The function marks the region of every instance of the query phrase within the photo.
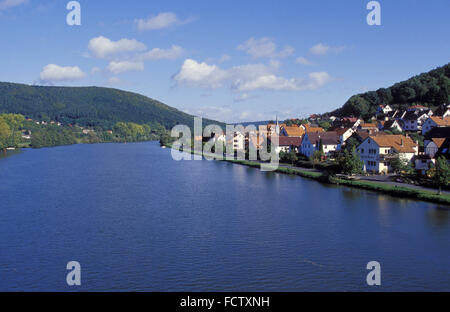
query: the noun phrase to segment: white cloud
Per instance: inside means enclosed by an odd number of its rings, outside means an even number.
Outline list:
[[[297,59],[296,57],[295,63],[304,65],[309,66],[309,65],[313,65],[314,64],[307,59],[308,58],[302,57],[298,57]]]
[[[185,24],[190,22],[191,20],[187,20],[183,21],[178,18],[175,13],[171,12],[166,12],[160,13],[158,15],[150,17],[147,19],[139,19],[135,20],[135,22],[139,31],[155,30],[167,28],[176,25]]]
[[[319,43],[310,48],[309,52],[314,55],[325,55],[329,53],[329,52],[338,53],[343,51],[345,47],[341,46],[337,47],[332,47],[328,45],[321,43]]]
[[[171,60],[176,59],[181,56],[184,50],[180,46],[174,45],[172,45],[172,47],[168,49],[154,48],[151,50],[142,54],[137,57],[141,60],[160,60],[164,59]]]
[[[184,62],[179,72],[175,75],[174,79],[179,85],[196,86],[207,88],[217,88],[222,87],[227,78],[228,73],[215,65],[209,65],[203,62],[199,64],[196,60],[188,59],[184,61]]]
[[[238,84],[236,89],[239,91],[251,91],[260,89],[282,91],[280,90],[289,91],[296,91],[315,90],[323,86],[331,80],[331,76],[325,72],[319,72],[315,73],[310,73],[307,78],[292,78],[288,79],[274,75],[270,75],[260,76],[252,80],[243,82]]]
[[[99,36],[90,40],[88,47],[91,52],[95,57],[100,58],[106,58],[106,57],[123,53],[130,52],[142,51],[146,50],[146,46],[142,43],[134,39],[128,39],[124,38],[117,41],[111,41],[110,39],[103,36]]]
[[[4,1],[0,1],[0,10],[4,10],[10,8],[21,5],[22,4],[28,3],[28,0],[2,0]]]
[[[144,69],[144,63],[140,62],[130,61],[111,61],[106,69],[110,72],[114,74],[118,74],[131,71],[143,71]]]
[[[277,51],[277,47],[275,43],[269,38],[265,37],[258,39],[252,37],[242,44],[237,47],[237,50],[243,51],[255,58],[281,58],[289,56],[293,54],[295,50],[289,46],[285,46],[282,51]]]
[[[310,73],[306,78],[286,78],[276,75],[280,65],[279,62],[272,62],[268,65],[260,64],[252,64],[237,66],[225,70],[215,65],[209,65],[205,63],[200,63],[191,59],[186,59],[181,69],[174,77],[175,82],[179,85],[192,86],[213,89],[228,86],[232,91],[245,93],[256,90],[296,91],[314,90],[323,86],[332,80],[331,76],[325,72],[316,72]]]
[[[68,66],[64,67],[53,64],[49,64],[44,67],[40,74],[40,81],[45,82],[51,83],[52,82],[67,81],[78,80],[83,78],[87,75],[77,66],[72,67]]]

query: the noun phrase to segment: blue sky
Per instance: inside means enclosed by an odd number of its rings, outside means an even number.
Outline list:
[[[140,93],[190,113],[228,122],[274,119],[276,114],[281,118],[306,116],[312,113],[322,113],[339,107],[353,94],[389,86],[394,83],[450,62],[449,18],[450,4],[448,0],[411,0],[381,1],[381,26],[369,26],[366,22],[368,0],[329,0],[301,1],[231,0],[151,1],[81,0],[81,26],[67,26],[66,20],[68,0],[0,0],[0,30],[1,38],[0,61],[0,81],[34,84],[78,86],[107,86]]]

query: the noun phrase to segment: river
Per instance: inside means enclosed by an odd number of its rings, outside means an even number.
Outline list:
[[[75,290],[66,284],[66,263],[77,260],[81,266],[82,285],[74,289],[84,291],[391,291],[450,291],[450,211],[448,206],[392,197],[369,191],[339,186],[325,185],[312,180],[216,161],[172,161],[169,149],[161,149],[155,141],[146,143],[78,145],[33,150],[27,149],[13,156],[0,159],[0,291],[58,291]],[[368,261],[378,261],[381,266],[381,286],[368,286],[366,281]]]

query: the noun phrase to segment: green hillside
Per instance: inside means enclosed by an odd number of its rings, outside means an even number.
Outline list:
[[[105,129],[111,129],[118,121],[146,124],[158,123],[169,129],[177,124],[193,125],[193,116],[187,114],[153,99],[134,93],[115,89],[96,87],[62,87],[32,86],[20,84],[0,82],[0,113],[17,113],[34,119],[59,121],[64,124],[69,123]],[[208,124],[214,121],[204,119],[204,124]]]
[[[372,91],[352,96],[341,108],[331,113],[340,116],[372,117],[375,112],[378,105],[383,104],[388,104],[396,108],[404,109],[414,104],[420,104],[432,108],[450,102],[450,63],[425,73],[415,76],[405,81],[397,83],[388,88],[381,88],[376,91]]]

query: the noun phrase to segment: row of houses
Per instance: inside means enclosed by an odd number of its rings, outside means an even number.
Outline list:
[[[391,162],[394,158],[400,157],[404,161],[411,164],[421,173],[425,174],[435,162],[436,157],[443,156],[450,161],[449,155],[450,151],[449,143],[450,139],[450,105],[444,105],[433,111],[423,106],[415,105],[402,112],[393,109],[387,105],[381,105],[370,123],[354,117],[328,117],[333,125],[328,132],[315,124],[295,125],[288,126],[284,124],[267,124],[267,132],[269,136],[278,134],[275,127],[279,127],[279,145],[276,152],[288,152],[293,151],[306,157],[311,157],[315,151],[322,149],[325,157],[334,157],[347,143],[349,139],[354,138],[352,143],[357,142],[356,151],[363,162],[365,172],[387,173],[392,171]],[[423,147],[419,147],[419,142],[412,139],[410,135],[414,133],[421,133],[424,137]],[[407,134],[392,134],[396,130]],[[315,120],[319,120],[320,116],[315,116]],[[375,119],[381,115],[381,119]]]
[[[434,112],[432,109],[419,105],[414,105],[405,110],[394,110],[388,105],[380,105],[377,110],[376,114],[373,118],[377,120],[377,125],[379,129],[415,132],[421,132],[423,136],[431,129],[435,127],[444,127],[450,125],[450,104],[449,104],[439,106]]]

